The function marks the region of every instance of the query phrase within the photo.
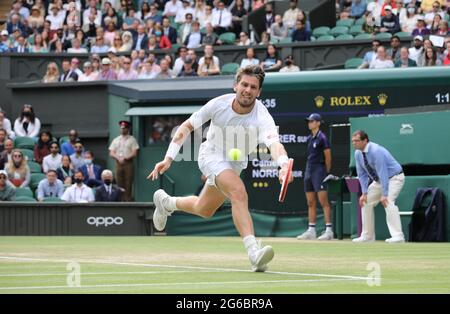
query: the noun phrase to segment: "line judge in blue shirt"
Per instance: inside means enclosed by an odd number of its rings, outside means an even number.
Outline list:
[[[374,208],[380,201],[386,212],[386,219],[391,237],[385,241],[391,243],[400,243],[405,241],[400,219],[399,210],[395,203],[396,200],[403,187],[405,179],[401,165],[397,162],[387,149],[375,143],[369,141],[368,135],[363,130],[358,130],[352,134],[352,143],[355,150],[355,156],[356,168],[362,191],[362,195],[358,201],[362,209],[362,232],[360,237],[352,240],[355,242],[371,242],[375,240],[374,217]]]

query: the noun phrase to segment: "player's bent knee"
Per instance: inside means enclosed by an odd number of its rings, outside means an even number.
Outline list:
[[[235,202],[247,202],[248,200],[248,196],[246,190],[245,192],[245,188],[239,189],[240,188],[236,188],[229,192],[229,197],[232,203]]]

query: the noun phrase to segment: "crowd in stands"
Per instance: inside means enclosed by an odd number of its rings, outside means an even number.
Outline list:
[[[11,122],[6,116],[5,112],[0,109],[0,201],[30,201],[34,198],[39,201],[53,201],[57,200],[71,202],[114,201],[122,201],[122,196],[128,192],[113,183],[114,179],[113,173],[95,163],[95,157],[93,152],[85,148],[76,130],[70,130],[69,134],[57,140],[50,132],[41,129],[41,124],[32,106],[27,104],[23,106],[19,116],[14,122],[14,128],[11,128]]]

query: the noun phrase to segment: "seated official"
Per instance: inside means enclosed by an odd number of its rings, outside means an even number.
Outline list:
[[[95,202],[120,202],[122,199],[122,194],[124,190],[116,185],[112,184],[113,180],[113,172],[107,169],[102,172],[101,176],[103,181],[103,184],[99,186],[95,189]]]

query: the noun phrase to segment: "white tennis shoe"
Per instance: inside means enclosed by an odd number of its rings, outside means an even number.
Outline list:
[[[333,231],[325,231],[322,235],[318,237],[318,240],[326,241],[328,240],[332,240],[334,239],[334,235]]]
[[[306,231],[302,234],[298,236],[297,237],[298,240],[316,240],[317,236],[316,232],[308,229],[307,231]]]
[[[158,231],[162,231],[165,227],[167,222],[167,217],[171,215],[172,212],[167,209],[167,201],[168,203],[170,197],[164,190],[160,189],[155,192],[153,196],[153,200],[155,207],[154,213],[153,216],[153,223],[155,227]]]
[[[255,272],[265,272],[268,268],[267,264],[273,259],[274,255],[274,251],[272,247],[270,246],[265,246],[261,248],[261,244],[259,241],[258,245],[258,249],[254,251],[249,253],[249,257],[252,267],[252,271]]]

